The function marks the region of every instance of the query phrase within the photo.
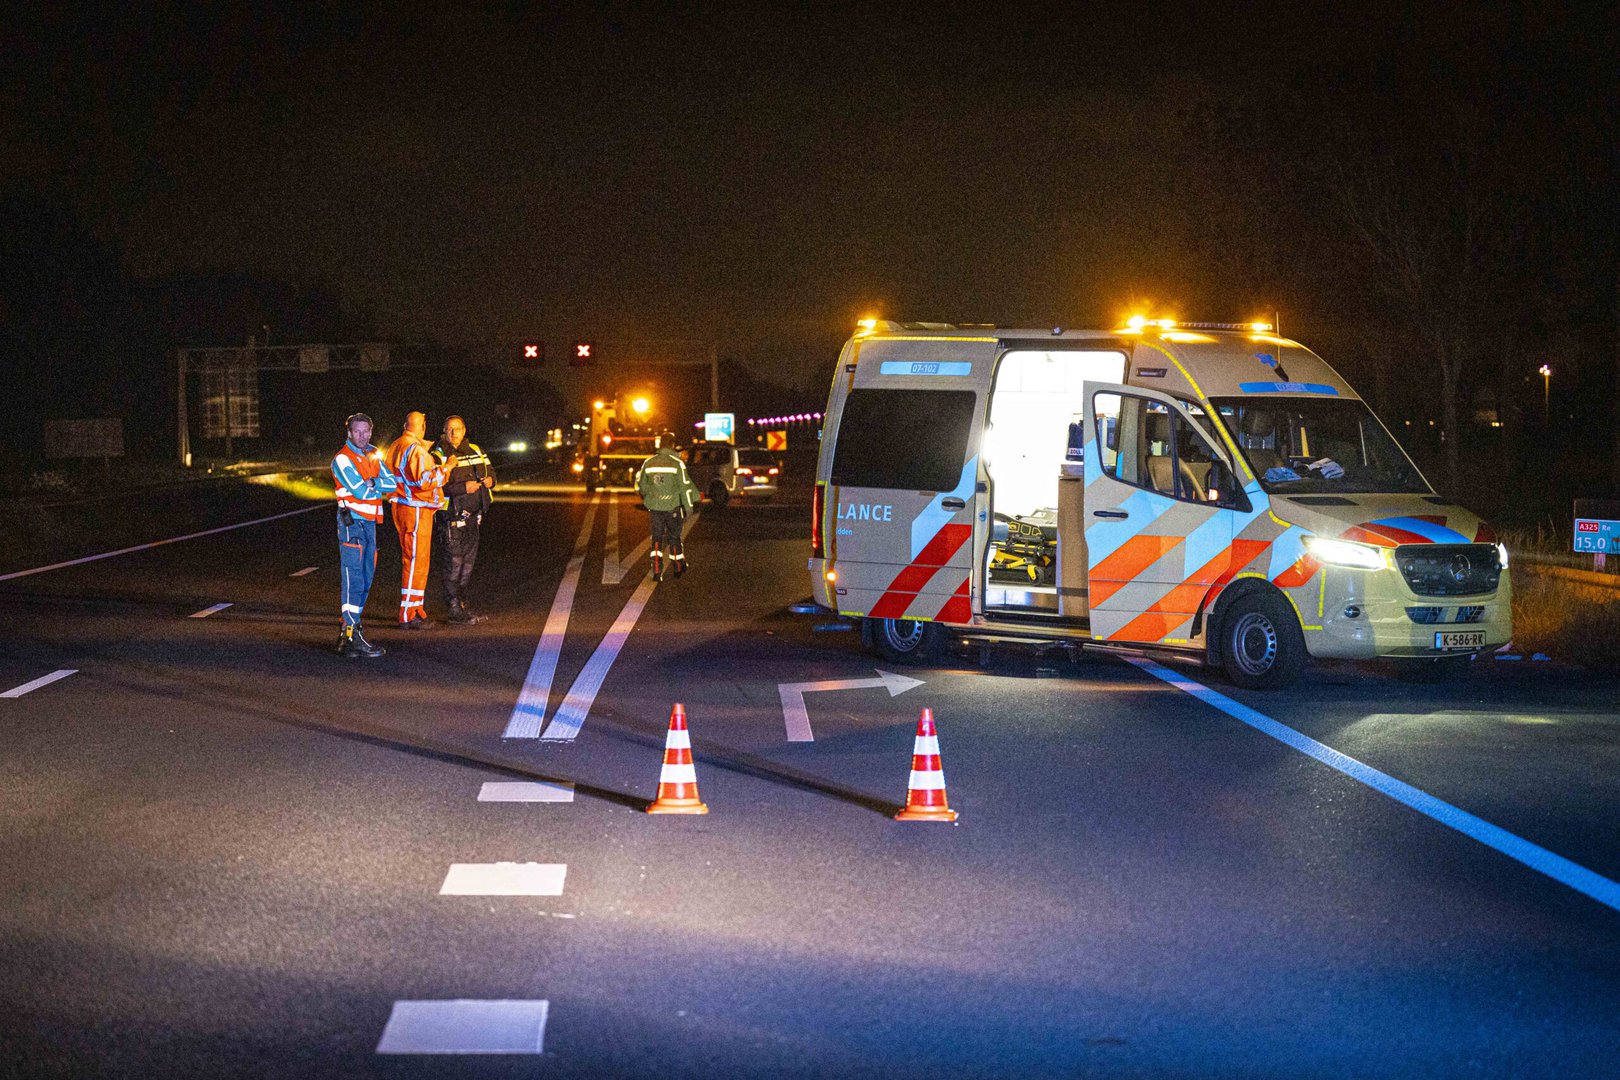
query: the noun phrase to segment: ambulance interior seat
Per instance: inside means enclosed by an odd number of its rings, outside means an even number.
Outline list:
[[[1270,423],[1269,413],[1257,410],[1248,410],[1241,418],[1238,441],[1256,474],[1264,475],[1267,470],[1286,464],[1285,459],[1276,449],[1277,438],[1275,428]]]
[[[1171,417],[1167,413],[1149,412],[1144,415],[1148,453],[1145,458],[1149,480],[1154,490],[1173,497],[1178,495],[1173,478],[1175,462],[1171,454]],[[1184,495],[1200,501],[1206,501],[1210,463],[1206,461],[1191,461],[1183,459],[1180,464]],[[1200,453],[1190,451],[1197,446],[1196,437],[1190,432],[1183,432],[1182,448],[1187,457],[1204,456]]]

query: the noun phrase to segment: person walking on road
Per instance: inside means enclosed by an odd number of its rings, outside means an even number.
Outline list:
[[[682,538],[684,518],[697,504],[700,493],[689,477],[684,460],[678,455],[675,434],[666,431],[659,439],[659,449],[643,463],[637,476],[636,487],[651,516],[652,542],[651,553],[653,581],[663,581],[665,569],[672,569],[675,577],[681,576],[687,567]]]
[[[425,596],[431,553],[433,515],[443,504],[442,489],[447,477],[459,464],[453,453],[436,466],[429,451],[432,444],[423,439],[426,429],[426,414],[414,411],[407,414],[403,432],[389,448],[386,463],[398,479],[398,489],[391,499],[394,524],[400,540],[402,556],[402,579],[399,623],[402,628],[421,629],[429,627],[424,608]]]
[[[468,583],[477,557],[482,522],[491,505],[494,476],[490,460],[477,444],[468,440],[465,422],[458,415],[446,418],[441,438],[431,451],[432,457],[441,467],[453,460],[457,463],[448,475],[444,490],[447,506],[434,519],[435,543],[442,553],[439,564],[450,623],[473,624],[484,621],[484,616],[473,613],[466,605]]]
[[[376,561],[376,525],[382,520],[384,499],[397,489],[397,479],[384,463],[380,451],[370,443],[373,425],[368,415],[356,412],[346,420],[347,441],[332,461],[337,509],[337,529],[340,548],[341,594],[341,623],[337,651],[344,657],[376,658],[384,655],[385,650],[366,641],[360,621],[373,578]]]

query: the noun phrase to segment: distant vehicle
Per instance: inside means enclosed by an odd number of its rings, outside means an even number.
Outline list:
[[[623,486],[628,487],[634,486],[637,472],[644,461],[657,450],[656,436],[613,436],[609,434],[593,446],[595,453],[587,454],[577,465],[587,491],[594,492],[599,487]]]
[[[731,444],[698,442],[688,449],[686,456],[689,473],[694,483],[715,507],[724,508],[733,497],[766,499],[777,494],[781,465],[778,455],[757,447],[737,447]]]
[[[814,488],[810,574],[814,599],[842,614],[862,618],[863,640],[890,660],[926,660],[950,634],[1148,647],[1222,666],[1234,683],[1255,689],[1287,685],[1309,658],[1392,659],[1420,679],[1462,672],[1473,656],[1507,643],[1512,633],[1508,553],[1478,516],[1436,494],[1369,407],[1326,361],[1263,324],[1180,324],[1135,319],[1121,330],[1023,330],[875,322],[846,344],[832,386]]]

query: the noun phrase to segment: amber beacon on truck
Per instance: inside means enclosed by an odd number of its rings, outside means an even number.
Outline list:
[[[1117,330],[1020,330],[867,320],[843,348],[832,383],[814,492],[810,573],[817,602],[862,621],[863,640],[888,659],[926,662],[952,634],[987,640],[1069,641],[1173,651],[1222,667],[1241,687],[1274,688],[1292,682],[1309,658],[1394,659],[1416,676],[1454,673],[1512,636],[1507,553],[1480,518],[1436,493],[1363,400],[1325,360],[1264,324],[1192,324],[1136,318]]]

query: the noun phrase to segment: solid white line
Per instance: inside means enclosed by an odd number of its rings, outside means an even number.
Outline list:
[[[541,1054],[549,1007],[547,1000],[458,1000],[396,1000],[375,1052],[380,1054]]]
[[[618,585],[626,575],[619,558],[619,502],[616,496],[608,495],[608,512],[604,545],[604,558],[602,576],[602,585]]]
[[[192,533],[180,536],[34,568],[0,575],[0,582],[56,570],[162,546],[248,527],[328,507],[333,504],[323,503],[315,506],[307,507],[262,518]]]
[[[232,602],[225,602],[216,604],[192,614],[187,617],[196,619],[205,618],[213,614],[233,606]]]
[[[78,669],[61,669],[11,689],[0,694],[0,698],[7,699],[19,698],[23,695],[76,673]]]
[[[499,862],[492,864],[452,864],[440,890],[440,895],[497,896],[562,896],[567,864],[548,864]]]
[[[479,802],[531,802],[570,803],[574,801],[574,784],[570,782],[514,782],[483,782],[478,797]]]
[[[503,734],[503,738],[535,738],[539,736],[549,700],[553,678],[564,640],[578,583],[586,556],[600,494],[591,499],[571,558],[560,583],[518,699]]]
[[[1620,912],[1620,884],[1571,861],[1321,743],[1202,684],[1144,658],[1126,657],[1128,661],[1155,677],[1329,767],[1577,891]]]
[[[640,616],[656,584],[649,571],[640,583],[602,641],[576,679],[556,715],[540,737],[547,740],[572,740],[578,735],[604,680]]]
[[[305,576],[314,572],[319,568],[317,567],[311,566],[293,572],[288,576],[293,577],[300,577]]]

